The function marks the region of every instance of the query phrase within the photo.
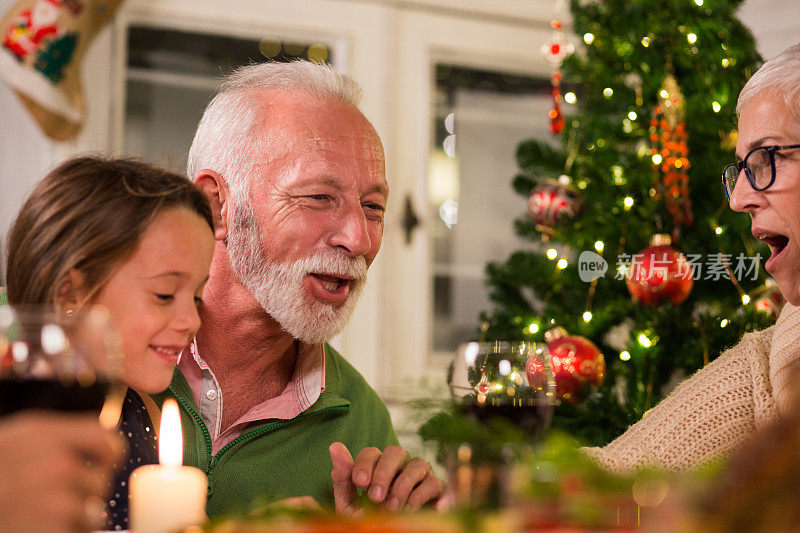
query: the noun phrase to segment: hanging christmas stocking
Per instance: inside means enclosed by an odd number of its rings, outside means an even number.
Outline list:
[[[84,104],[79,76],[81,59],[89,43],[108,21],[122,0],[21,0],[10,9],[0,21],[0,76],[17,94],[46,135],[57,140],[66,140],[75,136],[81,128],[84,112]]]

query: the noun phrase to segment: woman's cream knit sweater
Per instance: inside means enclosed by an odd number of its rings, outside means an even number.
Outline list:
[[[739,343],[680,385],[666,398],[623,434],[603,448],[585,448],[585,452],[609,470],[623,472],[649,465],[674,470],[685,470],[699,465],[712,458],[731,455],[747,437],[786,410],[790,403],[790,374],[800,366],[800,308],[787,303],[775,325],[762,331],[746,334]]]

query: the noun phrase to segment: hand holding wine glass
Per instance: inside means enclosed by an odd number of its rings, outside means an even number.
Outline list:
[[[0,311],[0,473],[0,513],[5,531],[84,531],[98,526],[113,464],[123,452],[118,437],[108,430],[116,424],[120,409],[119,352],[113,331],[103,310],[95,310],[67,319],[55,315],[51,308],[18,308],[2,307]],[[106,419],[106,424],[99,423],[101,411]]]

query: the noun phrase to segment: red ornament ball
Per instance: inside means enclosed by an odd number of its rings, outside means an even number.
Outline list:
[[[773,320],[777,320],[780,313],[785,302],[784,298],[777,286],[769,286],[758,298],[754,304],[754,308],[770,315]]]
[[[599,348],[591,341],[583,337],[575,335],[570,335],[562,328],[555,328],[546,332],[552,370],[556,385],[556,394],[559,399],[570,402],[578,402],[584,399],[591,386],[603,384],[605,372],[605,362],[604,357]],[[536,383],[541,380],[542,370],[538,361],[532,358],[526,366],[526,372],[529,383]]]
[[[576,216],[580,212],[582,205],[581,198],[577,190],[570,186],[568,176],[563,176],[558,182],[549,180],[534,187],[529,198],[528,205],[529,212],[539,230],[548,233],[567,220]]]
[[[658,234],[653,237],[651,245],[640,253],[633,256],[626,272],[626,284],[631,294],[635,300],[647,306],[659,305],[663,300],[668,300],[677,305],[686,300],[693,287],[693,270],[685,256],[670,246],[671,240],[668,235]]]

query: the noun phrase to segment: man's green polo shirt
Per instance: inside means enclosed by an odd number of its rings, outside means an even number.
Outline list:
[[[354,457],[363,448],[373,446],[381,449],[398,443],[386,406],[358,372],[330,346],[325,345],[325,388],[318,399],[310,408],[291,420],[270,419],[254,423],[216,454],[212,455],[210,433],[202,420],[191,390],[183,375],[176,369],[169,390],[155,397],[160,405],[167,396],[175,397],[181,407],[184,441],[184,464],[200,468],[208,476],[208,496],[207,511],[210,517],[246,511],[259,501],[269,501],[296,496],[310,496],[323,505],[333,505],[333,492],[331,478],[331,463],[328,447],[333,442],[344,442]]]

